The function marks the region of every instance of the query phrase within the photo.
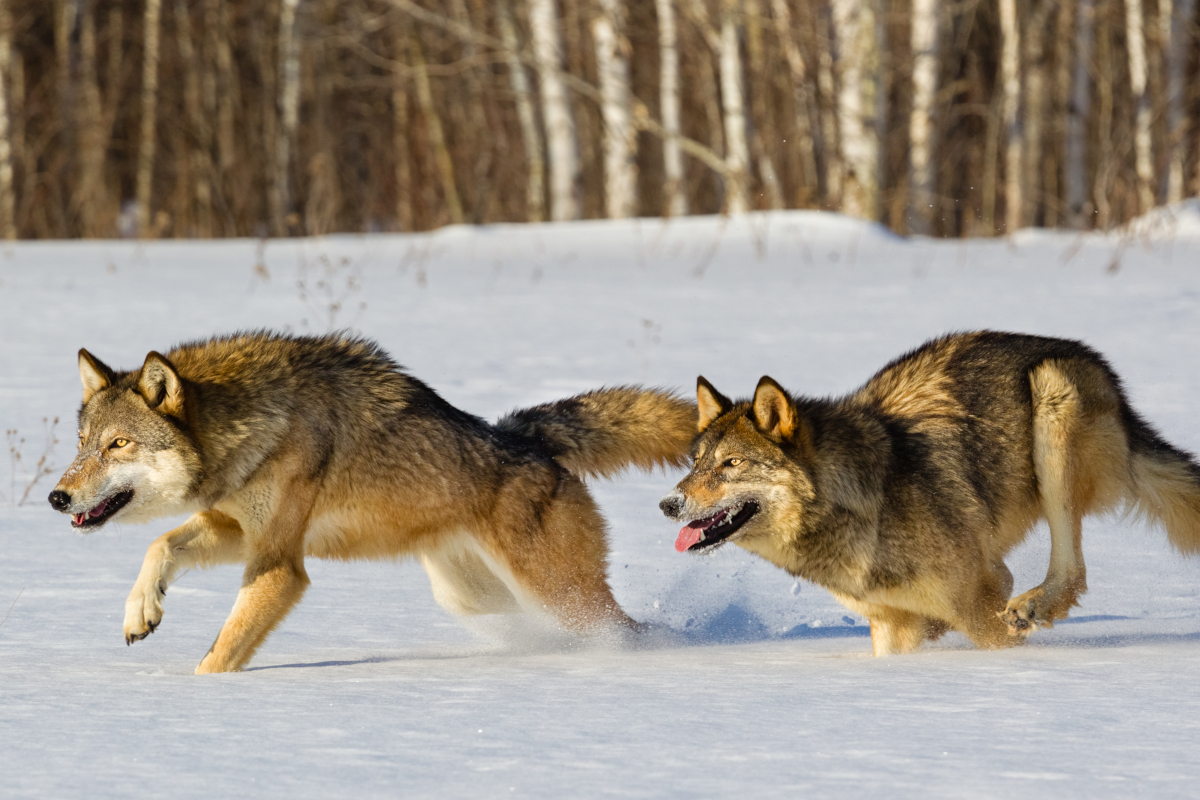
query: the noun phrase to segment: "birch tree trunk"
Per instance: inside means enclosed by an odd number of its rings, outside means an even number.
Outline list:
[[[151,195],[155,153],[159,47],[159,27],[161,12],[161,0],[146,0],[143,30],[143,58],[140,136],[136,181],[136,206],[137,236],[144,238],[152,236],[154,232],[151,227]]]
[[[0,237],[10,241],[16,238],[13,162],[10,131],[12,127],[9,108],[9,87],[12,82],[12,42],[13,24],[9,0],[0,0]]]
[[[1019,114],[1021,95],[1019,64],[1020,41],[1016,17],[1016,0],[999,0],[1000,19],[1002,35],[1001,72],[1004,99],[1002,117],[1005,142],[1005,171],[1006,233],[1011,234],[1020,228],[1024,220],[1024,202],[1021,191],[1022,167],[1022,141]]]
[[[838,85],[838,119],[847,177],[843,190],[842,210],[849,215],[867,219],[879,218],[880,119],[879,110],[882,99],[876,0],[832,0],[832,20],[837,42]]]
[[[1145,36],[1141,0],[1125,0],[1126,20],[1126,41],[1132,97],[1136,108],[1135,129],[1135,158],[1140,210],[1143,214],[1154,206],[1154,176],[1151,135],[1151,112],[1147,87],[1147,62],[1145,48]]]
[[[1173,14],[1170,0],[1160,0],[1160,13],[1165,21],[1167,36],[1163,46],[1168,47],[1167,60],[1167,105],[1166,116],[1169,154],[1166,199],[1168,203],[1178,203],[1184,198],[1184,164],[1186,156],[1185,136],[1188,125],[1184,112],[1184,79],[1189,54],[1196,46],[1191,30],[1194,24],[1195,0],[1176,0]]]
[[[530,26],[538,72],[541,103],[550,164],[550,194],[551,220],[558,221],[576,219],[581,215],[578,193],[580,170],[575,128],[565,84],[562,78],[562,47],[554,0],[529,0]]]
[[[682,151],[679,142],[681,123],[678,38],[676,29],[674,0],[655,0],[658,24],[658,34],[660,65],[660,111],[666,135],[663,139],[665,212],[667,217],[682,216],[688,213],[687,199],[683,183],[684,177]]]
[[[910,142],[909,189],[912,212],[909,224],[913,233],[927,235],[931,233],[934,213],[936,177],[933,162],[933,109],[937,87],[940,6],[936,0],[913,0],[911,24],[911,44],[913,56],[913,106],[910,118]]]
[[[1086,123],[1090,112],[1091,90],[1091,79],[1090,74],[1093,51],[1095,19],[1094,0],[1079,0],[1076,10],[1075,29],[1075,54],[1071,93],[1068,108],[1064,147],[1066,199],[1069,226],[1078,230],[1086,227],[1087,209],[1086,152]]]
[[[604,128],[605,208],[607,217],[612,219],[634,217],[637,211],[636,131],[633,125],[629,79],[629,64],[630,46],[625,34],[624,12],[618,0],[599,0],[591,28],[595,44]]]
[[[282,0],[277,55],[279,59],[279,113],[280,123],[274,150],[273,190],[271,194],[272,206],[270,210],[275,236],[285,235],[290,227],[288,219],[292,202],[290,190],[289,172],[291,160],[291,145],[295,138],[298,121],[299,91],[300,85],[299,43],[295,34],[295,25],[299,0]]]
[[[719,67],[726,148],[726,162],[730,175],[727,185],[725,209],[729,214],[745,213],[748,209],[748,178],[749,156],[746,133],[746,119],[737,18],[737,0],[722,0],[722,10],[719,55]]]
[[[509,0],[497,0],[497,20],[516,104],[527,164],[526,212],[528,221],[539,222],[545,220],[543,140],[537,124],[528,77],[519,56],[520,50]]]

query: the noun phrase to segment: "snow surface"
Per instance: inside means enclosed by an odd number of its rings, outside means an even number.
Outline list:
[[[170,590],[160,631],[128,649],[121,638],[123,604],[149,541],[177,521],[110,527],[82,537],[43,501],[72,452],[79,391],[75,352],[82,345],[116,367],[136,368],[149,350],[234,329],[269,327],[303,332],[350,326],[377,340],[450,401],[484,417],[601,385],[640,381],[689,390],[701,372],[726,394],[746,396],[765,372],[799,393],[838,394],[852,390],[892,357],[945,331],[988,327],[1082,338],[1106,354],[1124,378],[1136,407],[1176,445],[1200,452],[1195,397],[1200,391],[1200,204],[1159,213],[1120,233],[1083,235],[1034,231],[992,241],[905,240],[836,215],[802,212],[714,218],[447,229],[426,235],[193,243],[62,242],[6,244],[0,250],[0,422],[25,438],[16,470],[0,461],[0,797],[800,797],[1195,797],[1200,769],[1200,563],[1173,555],[1160,532],[1117,517],[1084,523],[1090,591],[1074,618],[1013,651],[981,653],[955,634],[908,656],[872,660],[867,625],[824,593],[731,546],[707,558],[673,551],[676,528],[655,506],[680,475],[634,473],[593,487],[611,525],[611,580],[620,603],[660,632],[634,651],[572,640],[505,617],[462,623],[436,605],[416,563],[309,563],[313,587],[243,674],[192,676],[233,602],[241,571],[233,567],[185,574]],[[1019,592],[1039,583],[1047,565],[1048,533],[1041,527],[1010,559]],[[58,416],[55,475],[36,484],[26,505],[16,503],[44,446],[42,418]]]

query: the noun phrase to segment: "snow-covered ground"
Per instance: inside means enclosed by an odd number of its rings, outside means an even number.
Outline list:
[[[747,395],[764,372],[800,393],[848,392],[897,354],[943,331],[989,327],[1082,338],[1104,352],[1123,376],[1137,408],[1177,445],[1200,452],[1200,206],[1149,219],[1123,236],[1025,232],[997,241],[908,241],[834,215],[790,213],[746,217],[449,229],[428,235],[202,243],[25,243],[0,247],[0,426],[19,431],[20,464],[0,463],[0,797],[801,797],[1195,797],[1200,768],[1200,563],[1173,555],[1160,532],[1117,518],[1084,523],[1090,591],[1074,618],[1013,651],[980,653],[954,634],[907,657],[871,659],[867,626],[824,593],[730,546],[704,558],[674,552],[675,528],[655,506],[680,475],[634,473],[593,487],[611,525],[611,579],[622,606],[663,633],[641,649],[624,651],[543,634],[500,617],[463,624],[436,606],[421,568],[413,563],[309,564],[313,587],[243,674],[192,676],[232,603],[241,574],[235,567],[185,574],[170,590],[160,631],[127,649],[121,636],[123,604],[150,539],[173,524],[114,526],[80,537],[43,500],[73,450],[80,345],[119,368],[138,367],[148,350],[233,329],[268,327],[303,332],[350,326],[375,339],[452,402],[484,417],[605,384],[643,381],[690,390],[701,372],[726,394]],[[1010,560],[1020,591],[1041,582],[1049,537],[1043,527]],[[43,418],[58,418],[53,477],[41,479],[19,506],[33,464],[45,449]]]

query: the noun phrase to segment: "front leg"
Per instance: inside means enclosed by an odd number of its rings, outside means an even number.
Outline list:
[[[257,649],[300,599],[309,584],[304,565],[304,542],[317,485],[310,478],[264,471],[259,480],[227,503],[231,515],[238,519],[244,534],[245,570],[242,585],[230,615],[207,653],[195,670],[196,674],[238,671],[249,661]],[[291,466],[285,458],[276,469],[282,472]]]
[[[162,602],[168,587],[179,570],[194,567],[236,562],[242,559],[242,531],[237,522],[225,514],[211,510],[195,514],[183,524],[156,539],[149,548],[138,576],[125,604],[124,635],[127,644],[144,639],[158,627],[163,615]]]

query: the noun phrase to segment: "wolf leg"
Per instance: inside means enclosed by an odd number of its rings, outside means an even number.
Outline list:
[[[1082,434],[1083,423],[1080,396],[1073,382],[1051,361],[1032,372],[1033,408],[1033,461],[1043,512],[1049,524],[1051,539],[1050,562],[1046,578],[1041,585],[1011,599],[1000,616],[1010,635],[1026,637],[1037,629],[1052,627],[1055,620],[1064,619],[1086,589],[1086,572],[1081,548],[1082,516],[1089,500],[1081,494],[1078,477],[1082,467],[1078,462],[1076,438]]]
[[[421,554],[421,561],[429,577],[435,600],[444,608],[452,613],[464,616],[516,612],[521,609],[512,593],[500,578],[495,575],[480,556],[464,549]]]
[[[215,510],[195,514],[182,525],[162,535],[149,547],[139,574],[125,604],[124,635],[127,644],[144,639],[158,627],[163,615],[162,603],[167,589],[179,570],[185,570],[195,566],[205,566],[241,561],[242,530],[235,520]]]
[[[265,639],[299,601],[310,582],[302,564],[286,561],[256,560],[246,567],[242,586],[230,615],[207,654],[195,670],[195,674],[237,671],[248,662]]]
[[[517,597],[553,615],[564,628],[586,634],[613,625],[637,629],[639,625],[626,615],[614,599],[607,580],[607,539],[604,521],[582,482],[577,477],[564,475],[548,505],[539,510],[524,508],[507,513],[501,504],[495,518],[509,523],[498,530],[489,551],[508,571],[516,585],[511,587]]]
[[[300,599],[310,582],[304,567],[304,541],[310,514],[318,490],[311,480],[297,476],[297,464],[303,469],[303,462],[282,459],[278,469],[287,471],[284,476],[267,472],[236,502],[229,504],[230,516],[236,516],[244,532],[246,565],[242,585],[230,614],[213,644],[196,669],[196,674],[235,671],[243,667],[275,627],[281,622]]]
[[[945,624],[915,613],[891,607],[875,607],[869,618],[873,653],[876,657],[907,653],[917,649],[928,638],[936,638],[946,631]]]

